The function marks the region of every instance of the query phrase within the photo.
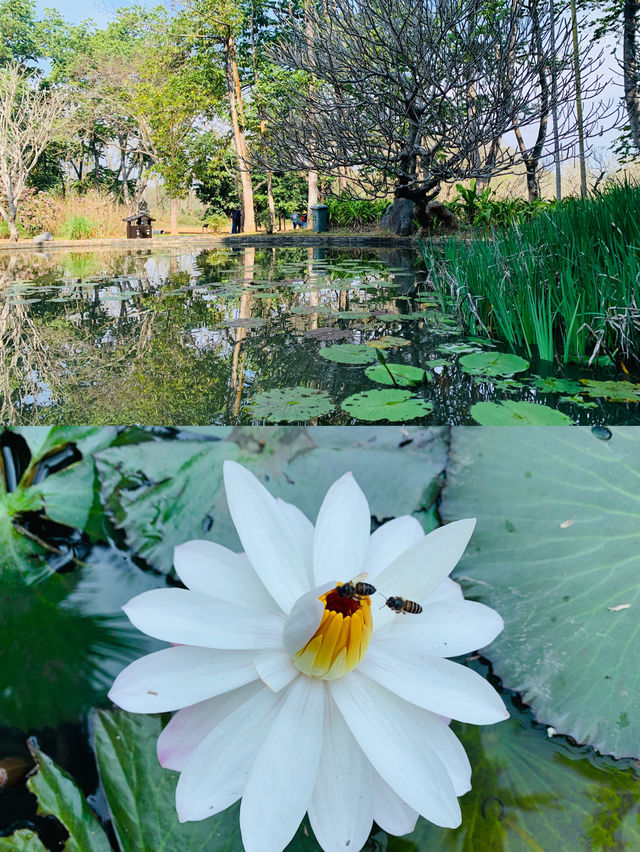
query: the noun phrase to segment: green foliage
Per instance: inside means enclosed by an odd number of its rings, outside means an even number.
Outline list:
[[[500,199],[496,198],[496,191],[488,185],[478,192],[475,179],[471,179],[468,188],[459,183],[456,184],[457,195],[450,201],[444,204],[463,221],[476,227],[506,227],[514,224],[518,224],[546,210],[553,210],[556,205],[556,201],[530,201],[522,198]]]
[[[490,335],[507,342],[513,350],[524,349],[530,355],[536,347],[542,359],[587,360],[597,343],[599,350],[637,363],[640,350],[640,326],[637,307],[640,302],[640,253],[634,247],[640,246],[640,218],[635,214],[640,206],[640,186],[626,184],[612,187],[595,199],[568,199],[559,206],[521,225],[496,232],[488,239],[470,242],[450,239],[443,246],[444,262],[421,247],[434,283],[443,300],[451,303],[459,312],[466,330],[473,334]]]
[[[522,401],[506,400],[500,403],[486,401],[475,403],[471,408],[470,413],[475,421],[484,426],[564,426],[573,424],[571,418],[561,412],[544,405]]]
[[[385,199],[371,200],[363,198],[356,198],[346,195],[339,196],[329,196],[326,201],[329,208],[329,218],[331,226],[351,228],[357,230],[374,223],[378,222],[388,206],[389,201]]]
[[[637,649],[640,638],[640,586],[637,581],[637,556],[640,546],[640,429],[611,427],[608,440],[602,440],[588,428],[501,429],[498,439],[492,429],[454,429],[442,511],[444,521],[465,517],[479,518],[473,538],[456,571],[470,586],[469,595],[499,610],[505,621],[505,631],[490,645],[493,670],[507,688],[519,692],[538,720],[597,748],[600,752],[620,757],[640,755],[640,669],[637,664]]]
[[[98,227],[97,223],[82,215],[75,215],[68,218],[63,222],[58,231],[58,236],[64,239],[74,240],[89,239],[94,236]]]

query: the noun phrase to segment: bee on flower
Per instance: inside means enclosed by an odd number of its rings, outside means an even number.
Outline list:
[[[457,827],[461,820],[458,798],[470,789],[471,768],[464,749],[448,725],[451,718],[475,724],[492,724],[508,717],[500,696],[479,674],[446,658],[480,649],[492,641],[504,626],[499,614],[482,604],[464,600],[460,587],[448,578],[470,539],[476,521],[463,519],[426,534],[413,516],[397,517],[372,533],[368,502],[351,474],[346,474],[328,490],[314,526],[298,508],[272,496],[250,472],[233,462],[224,463],[226,500],[245,553],[237,554],[211,541],[190,541],[175,549],[174,566],[186,589],[166,588],[143,593],[125,605],[125,612],[139,630],[173,645],[135,661],[117,677],[109,696],[127,711],[145,713],[177,711],[158,739],[158,755],[161,765],[180,772],[175,799],[180,821],[206,819],[241,799],[240,826],[246,852],[280,852],[290,842],[306,812],[320,846],[327,852],[363,847],[374,821],[392,835],[411,833],[419,815],[442,827]],[[373,588],[402,590],[403,600],[421,608],[420,617],[399,617],[397,606],[373,610],[359,575]]]

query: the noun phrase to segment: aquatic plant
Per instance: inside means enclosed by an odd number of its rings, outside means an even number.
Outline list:
[[[512,350],[523,350],[530,356],[536,349],[542,360],[592,361],[605,353],[628,365],[640,363],[640,186],[621,184],[592,199],[571,199],[523,224],[492,232],[488,237],[470,242],[452,238],[443,245],[442,258],[432,255],[422,243],[422,253],[439,297],[457,310],[468,333],[489,335],[506,342]]]

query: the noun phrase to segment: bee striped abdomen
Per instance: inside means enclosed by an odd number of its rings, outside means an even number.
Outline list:
[[[423,611],[423,607],[415,601],[407,600],[400,597],[388,597],[385,604],[396,613],[402,613],[418,614]]]

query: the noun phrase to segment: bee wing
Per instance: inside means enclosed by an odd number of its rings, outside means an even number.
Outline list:
[[[349,582],[355,585],[358,582],[360,582],[364,580],[368,577],[368,572],[363,572],[350,580]]]

